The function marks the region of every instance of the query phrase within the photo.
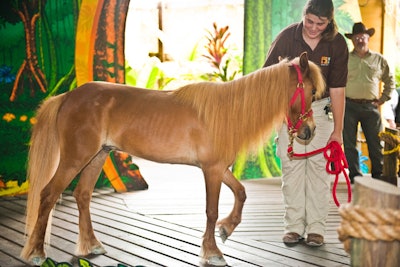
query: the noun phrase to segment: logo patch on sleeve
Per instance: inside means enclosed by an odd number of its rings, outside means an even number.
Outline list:
[[[331,58],[327,56],[322,56],[321,59],[321,66],[329,66]]]

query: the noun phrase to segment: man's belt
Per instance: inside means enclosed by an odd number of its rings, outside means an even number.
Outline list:
[[[369,104],[375,101],[377,100],[375,99],[371,99],[373,100],[367,99],[358,99],[350,98],[346,97],[346,101],[348,101],[360,104]]]

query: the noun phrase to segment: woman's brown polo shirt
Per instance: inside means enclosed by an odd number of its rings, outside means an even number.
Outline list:
[[[276,39],[272,43],[265,62],[264,67],[279,63],[279,57],[292,59],[299,56],[302,52],[307,52],[308,58],[320,67],[325,78],[327,86],[326,96],[329,96],[328,88],[345,87],[347,81],[348,51],[347,43],[342,35],[338,33],[332,41],[321,40],[313,51],[307,44],[302,37],[303,22],[299,22],[289,26],[279,33]]]

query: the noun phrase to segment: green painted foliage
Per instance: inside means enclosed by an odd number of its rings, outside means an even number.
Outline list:
[[[25,73],[22,78],[17,97],[13,103],[9,100],[18,71],[22,63],[26,58],[25,28],[20,18],[11,8],[6,9],[2,8],[0,12],[0,34],[2,38],[0,45],[0,107],[0,138],[1,142],[0,157],[0,178],[5,181],[16,180],[21,184],[26,178],[26,162],[29,144],[32,117],[40,102],[48,96],[70,90],[71,86],[75,86],[74,57],[75,37],[79,0],[38,0],[38,9],[30,11],[35,12],[39,11],[39,16],[35,25],[35,50],[37,54],[38,66],[43,71],[47,85],[47,93],[40,92],[33,76]],[[0,7],[10,3],[17,4],[21,1],[1,1]],[[2,70],[11,68],[11,71],[6,73]]]
[[[249,73],[259,68],[263,65],[268,48],[272,40],[271,33],[272,23],[271,4],[271,0],[246,0],[245,2],[244,21],[244,46],[243,69],[243,74]]]

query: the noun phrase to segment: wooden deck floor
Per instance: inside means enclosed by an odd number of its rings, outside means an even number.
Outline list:
[[[205,225],[205,191],[201,171],[195,167],[172,165],[161,165],[141,160],[137,162],[149,186],[149,190],[119,194],[110,189],[96,190],[91,206],[92,218],[97,236],[103,243],[107,250],[107,254],[88,258],[94,266],[115,266],[119,263],[128,266],[198,266],[201,239]],[[290,248],[281,242],[283,230],[283,207],[279,179],[258,179],[243,181],[248,197],[244,208],[243,219],[233,234],[224,244],[218,240],[218,244],[230,266],[350,266],[350,259],[337,237],[336,229],[341,221],[336,208],[332,200],[327,231],[325,238],[326,244],[318,248],[311,248],[302,243]],[[6,197],[0,199],[0,267],[27,266],[18,256],[23,245],[25,197]],[[48,256],[55,260],[67,262],[77,266],[77,259],[74,254],[78,228],[78,214],[75,201],[71,195],[66,194],[54,213],[51,247],[47,250]],[[233,198],[228,188],[223,187],[221,194],[220,211],[221,218],[231,210]],[[347,195],[345,184],[338,187],[338,196],[341,203],[345,203]]]

